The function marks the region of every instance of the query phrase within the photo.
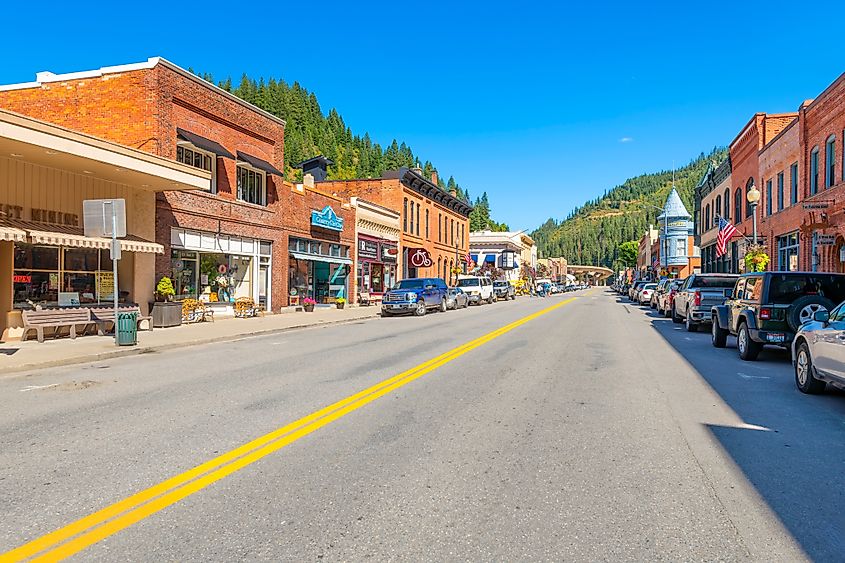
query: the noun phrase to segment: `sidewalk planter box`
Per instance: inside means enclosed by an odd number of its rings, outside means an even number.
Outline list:
[[[345,303],[336,303],[337,310],[338,309],[344,309]]]
[[[303,307],[305,312],[313,312],[315,305],[313,304],[304,304]]]
[[[154,328],[180,326],[182,322],[182,304],[179,302],[156,302],[152,304],[152,312],[153,324]]]

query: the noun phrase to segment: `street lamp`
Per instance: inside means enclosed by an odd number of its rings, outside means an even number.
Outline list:
[[[756,247],[758,243],[757,226],[756,209],[761,197],[761,193],[753,183],[747,191],[746,197],[748,202],[751,206],[753,231],[753,243]]]

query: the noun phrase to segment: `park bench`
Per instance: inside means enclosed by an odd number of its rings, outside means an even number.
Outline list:
[[[103,335],[114,330],[115,318],[115,312],[113,307],[91,307],[92,319],[97,325],[99,334]],[[136,328],[141,331],[141,324],[146,320],[149,331],[153,330],[152,316],[142,316],[139,307],[137,306],[127,306],[119,307],[119,313],[136,313]],[[107,330],[109,323],[111,330]]]
[[[70,309],[54,309],[26,310],[22,311],[23,327],[23,332],[20,339],[25,341],[30,331],[35,331],[39,342],[44,342],[45,336],[45,329],[53,328],[53,338],[58,337],[64,328],[68,328],[68,333],[71,339],[75,339],[77,335],[77,328],[81,327],[81,333],[86,334],[88,330],[96,327],[96,323],[92,320],[90,308],[74,308]]]

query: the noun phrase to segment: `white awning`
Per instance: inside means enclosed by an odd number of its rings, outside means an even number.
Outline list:
[[[0,240],[23,242],[25,242],[27,238],[27,235],[25,231],[13,227],[5,226],[0,226]]]
[[[349,265],[352,265],[352,260],[347,258],[323,256],[324,255],[314,255],[292,251],[289,253],[295,258],[301,260],[306,260]]]
[[[7,220],[0,224],[0,240],[11,240],[36,244],[73,247],[79,248],[110,249],[112,239],[100,237],[85,237],[82,227],[65,225],[54,225],[36,222],[12,220]],[[136,236],[130,235],[126,238],[118,239],[122,251],[133,252],[163,254],[165,249],[162,245],[142,239]]]

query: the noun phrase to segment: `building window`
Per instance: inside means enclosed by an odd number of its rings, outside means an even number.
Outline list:
[[[791,190],[790,197],[791,204],[796,204],[798,201],[798,163],[793,163],[790,168],[790,180],[791,184],[790,189]]]
[[[266,177],[264,172],[244,165],[237,165],[237,179],[238,199],[250,203],[261,205],[266,205]]]
[[[797,231],[783,236],[778,237],[777,241],[778,255],[778,271],[796,271],[800,268],[798,267],[799,245],[799,235]]]
[[[455,234],[454,229],[455,225],[454,223],[454,219],[452,219],[451,222],[451,240],[450,244],[453,246],[454,246],[454,242]]]
[[[711,220],[711,209],[709,204],[708,203],[705,207],[704,233],[705,232],[710,229],[712,225]]]
[[[825,184],[828,188],[833,186],[835,181],[835,136],[831,135],[826,143],[826,169]]]
[[[767,216],[771,215],[773,211],[772,202],[772,180],[770,179],[766,181],[766,212]]]
[[[412,234],[414,233],[414,212],[415,206],[414,202],[410,202],[410,229],[409,233]]]
[[[438,242],[442,242],[442,214],[438,212]]]
[[[716,218],[721,215],[722,215],[722,210],[721,195],[717,195],[715,202],[714,215],[714,223],[716,222]]]
[[[406,232],[408,231],[408,199],[404,197],[403,202],[403,231]]]
[[[735,192],[734,211],[735,211],[734,216],[737,223],[741,221],[742,217],[742,190],[738,187]]]
[[[810,169],[810,194],[815,195],[818,191],[818,164],[819,148],[815,147],[811,152]]]
[[[777,183],[778,201],[777,210],[780,211],[784,208],[784,172],[777,173]]]
[[[747,182],[745,190],[746,194],[746,213],[745,215],[746,219],[751,217],[753,210],[751,203],[748,201],[747,194],[751,189],[754,185],[754,181],[753,178],[749,178],[748,182]]]
[[[417,221],[416,230],[416,235],[419,236],[420,234],[420,204],[416,203],[416,211],[417,209],[416,216]]]
[[[726,188],[724,195],[724,219],[729,220],[731,215],[730,210],[730,188]]]
[[[686,244],[687,242],[685,238],[676,240],[676,249],[675,256],[682,257],[687,257],[687,248]]]
[[[425,216],[425,238],[429,240],[429,209],[426,209]]]
[[[216,155],[204,152],[197,149],[192,145],[184,144],[179,144],[177,148],[176,160],[181,163],[197,168],[211,172],[211,191],[216,193]]]

